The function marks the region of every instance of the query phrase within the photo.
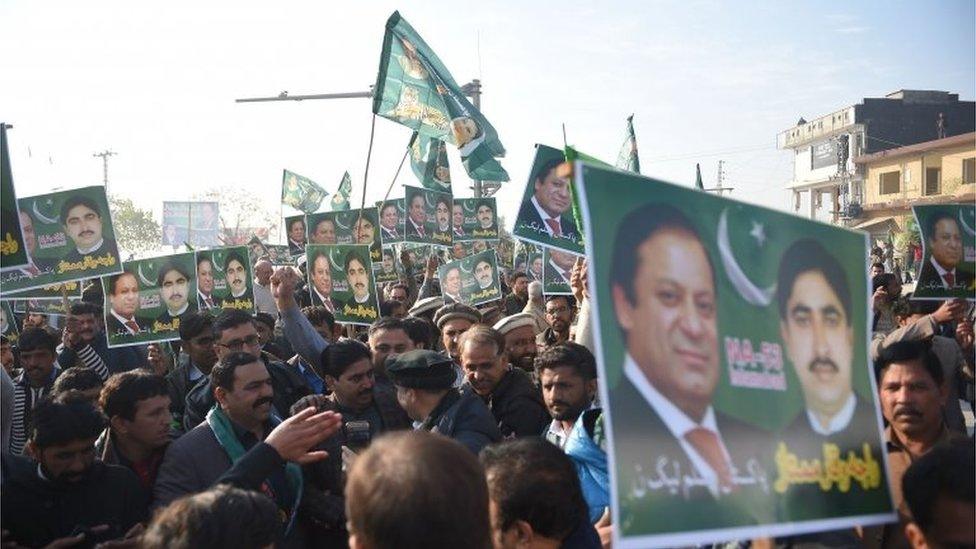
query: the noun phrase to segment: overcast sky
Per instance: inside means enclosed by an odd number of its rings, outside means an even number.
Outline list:
[[[482,78],[484,111],[509,152],[502,162],[512,177],[498,195],[510,223],[525,183],[535,143],[562,145],[561,124],[565,123],[570,144],[613,163],[624,137],[625,117],[633,112],[643,174],[687,185],[693,184],[695,163],[700,161],[706,186],[714,185],[718,159],[726,162],[727,181],[737,199],[782,209],[790,204],[784,186],[792,171],[791,153],[775,149],[775,135],[796,122],[902,88],[949,90],[972,101],[976,76],[973,1],[907,2],[476,2],[216,2],[46,1],[5,0],[0,6],[0,119],[15,126],[9,134],[15,181],[20,196],[102,182],[102,163],[91,154],[108,148],[119,154],[110,160],[110,189],[160,213],[162,200],[183,200],[210,187],[235,185],[277,210],[282,168],[306,175],[334,192],[344,170],[351,172],[360,201],[372,109],[368,99],[236,104],[234,98],[366,90],[375,81],[385,20],[397,8],[439,55],[459,82]],[[372,203],[385,193],[408,140],[410,130],[378,117],[366,198]],[[451,151],[455,195],[470,196],[469,184],[455,151]],[[396,184],[417,182],[407,167]]]

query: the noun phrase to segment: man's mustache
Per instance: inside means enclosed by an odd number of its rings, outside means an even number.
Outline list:
[[[169,301],[172,301],[184,298],[183,294],[175,293],[170,295]]]
[[[819,358],[812,361],[807,369],[812,372],[816,370],[819,367],[826,367],[830,368],[833,372],[838,372],[839,368],[834,361],[828,358]]]
[[[257,399],[253,405],[254,409],[266,403],[270,404],[274,402],[272,397],[263,397],[258,399]]]
[[[895,408],[893,416],[895,417],[904,416],[917,417],[921,417],[922,413],[916,408],[912,405],[903,405]]]
[[[88,230],[80,232],[79,235],[80,236],[90,236],[94,234],[94,231]]]

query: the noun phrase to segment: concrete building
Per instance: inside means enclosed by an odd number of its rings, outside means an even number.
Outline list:
[[[900,232],[912,214],[911,207],[915,205],[950,203],[973,203],[976,198],[976,131],[965,134],[933,140],[855,157],[854,161],[863,177],[864,187],[862,211],[852,228],[868,231],[873,237],[884,240],[887,234]]]
[[[901,90],[880,98],[865,98],[860,102],[808,121],[803,118],[794,126],[777,135],[777,148],[792,151],[794,162],[793,178],[786,185],[792,191],[793,209],[810,218],[829,222],[856,225],[863,212],[866,178],[853,159],[887,150],[973,132],[976,128],[976,102],[960,101],[958,95],[943,91]]]

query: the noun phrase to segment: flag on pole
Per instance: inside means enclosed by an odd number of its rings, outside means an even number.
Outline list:
[[[348,171],[345,171],[339,186],[331,201],[332,211],[350,210],[350,205],[349,201],[352,190],[352,181]]]
[[[700,190],[704,190],[704,187],[701,175],[700,164],[696,162],[696,188]]]
[[[324,198],[328,196],[328,192],[316,183],[307,178],[287,170],[283,170],[281,198],[282,203],[307,213],[313,213],[318,210]]]
[[[627,127],[625,140],[621,147],[615,167],[635,173],[640,174],[640,167],[635,134],[632,121],[634,116],[632,113],[627,119]]]
[[[477,108],[473,106],[439,58],[419,35],[398,13],[394,12],[387,21],[378,74],[373,94],[373,113],[409,127],[421,135],[449,142],[458,147],[464,167],[471,178],[476,180],[509,181],[509,176],[496,158],[504,156],[505,150],[493,127]]]
[[[433,138],[414,132],[410,145],[410,156],[411,166],[415,174],[425,188],[442,192],[452,192],[451,181],[446,144],[442,140]]]

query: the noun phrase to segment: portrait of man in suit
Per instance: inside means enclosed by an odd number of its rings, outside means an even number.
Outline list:
[[[139,310],[139,287],[136,275],[129,272],[124,272],[110,277],[108,292],[108,298],[110,303],[107,332],[109,336],[125,336],[136,335],[147,330],[136,314]]]
[[[621,518],[644,524],[652,512],[666,523],[670,512],[682,524],[758,523],[759,506],[754,502],[725,503],[725,499],[764,488],[759,475],[768,437],[761,431],[714,408],[712,400],[720,378],[720,359],[715,268],[695,227],[684,214],[668,204],[649,204],[639,207],[624,218],[616,235],[610,272],[612,307],[626,350],[620,381],[610,391],[613,433],[622,501],[628,502]]]
[[[553,239],[569,239],[575,242],[579,240],[579,234],[570,210],[572,205],[569,179],[558,174],[557,169],[563,162],[562,156],[543,163],[534,175],[532,181],[533,193],[529,201],[523,202],[518,219],[541,235]]]
[[[213,296],[214,285],[213,265],[209,256],[201,255],[197,255],[197,285],[198,303],[200,310],[208,310],[216,308],[217,304]]]
[[[495,214],[490,201],[486,200],[479,202],[476,214],[479,226],[483,230],[493,229],[495,225]]]
[[[973,289],[974,273],[963,269],[961,265],[964,257],[962,235],[958,222],[949,211],[941,211],[930,216],[926,224],[925,241],[928,258],[924,260],[920,271],[918,283],[918,288],[940,288],[950,292]]]
[[[231,297],[235,299],[250,298],[250,289],[248,283],[248,276],[244,258],[238,252],[234,251],[227,254],[224,260],[224,269],[227,285],[231,292]]]
[[[323,218],[316,225],[310,239],[312,244],[337,244],[337,239],[334,219],[329,218]]]
[[[311,284],[311,297],[313,305],[326,307],[331,313],[335,309],[334,304],[331,298],[332,288],[332,275],[328,257],[325,251],[318,251],[314,256],[311,263],[312,267],[310,272]]]
[[[395,202],[386,202],[380,211],[380,222],[382,234],[382,238],[384,242],[395,242],[401,240],[402,236],[398,233],[401,222],[397,206]]]
[[[189,300],[191,276],[183,267],[168,260],[158,271],[157,284],[162,304],[167,308],[157,319],[160,324],[169,325],[175,320],[179,319],[190,310],[191,304]],[[167,329],[178,329],[178,322],[174,328]]]
[[[428,238],[427,229],[427,215],[425,207],[425,197],[421,191],[411,197],[408,206],[408,217],[406,225],[406,231],[407,235],[421,238],[422,239]]]
[[[347,286],[352,293],[352,297],[347,304],[351,306],[358,304],[367,304],[371,303],[370,296],[370,273],[366,266],[366,260],[356,251],[350,251],[346,256],[344,264],[344,271],[346,276]]]
[[[464,219],[463,212],[463,205],[459,202],[455,201],[452,208],[452,223],[455,237],[465,237],[466,233],[463,226]]]
[[[304,219],[300,217],[291,219],[288,226],[288,240],[289,252],[294,255],[305,251],[306,239],[306,228]]]
[[[447,270],[445,273],[442,287],[445,303],[462,302],[460,294],[461,288],[461,273],[459,267],[455,266]]]
[[[575,261],[575,256],[566,252],[550,248],[547,252],[549,260],[545,267],[545,279],[546,284],[555,284],[568,285],[570,281],[571,270]]]
[[[106,254],[118,256],[116,241],[103,235],[103,216],[94,200],[86,196],[76,195],[67,200],[62,206],[60,212],[60,218],[66,234],[72,241],[73,245],[65,255],[65,260],[72,263],[81,261],[86,256],[97,255],[101,256]]]

